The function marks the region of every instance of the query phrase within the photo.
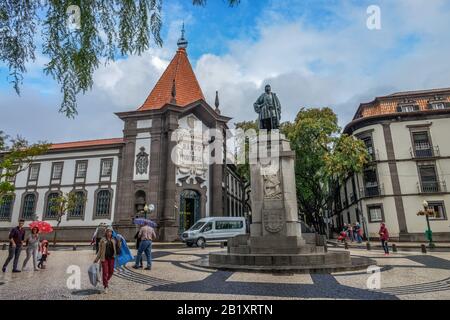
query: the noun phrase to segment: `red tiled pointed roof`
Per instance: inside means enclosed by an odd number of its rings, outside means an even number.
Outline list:
[[[179,48],[174,57],[160,78],[142,106],[137,111],[160,109],[165,105],[171,103],[180,106],[185,106],[201,99],[205,100],[203,93],[197,80],[184,48]],[[175,101],[174,103],[172,95],[174,83],[175,83]]]

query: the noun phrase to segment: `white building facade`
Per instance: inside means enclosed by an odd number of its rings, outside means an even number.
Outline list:
[[[361,104],[352,122],[347,125],[344,132],[363,140],[371,157],[362,174],[354,175],[350,173],[345,183],[340,187],[334,202],[333,225],[339,229],[346,223],[361,222],[371,237],[377,238],[380,222],[385,223],[393,240],[408,241],[424,241],[427,228],[426,217],[416,215],[422,209],[425,200],[435,212],[435,216],[429,219],[434,241],[450,241],[450,224],[448,220],[448,211],[450,207],[450,195],[448,185],[450,179],[450,89],[442,89],[400,93],[376,98],[373,102]]]

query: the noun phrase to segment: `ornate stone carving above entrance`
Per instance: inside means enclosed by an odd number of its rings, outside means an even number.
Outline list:
[[[176,133],[176,141],[177,139],[176,152],[177,184],[181,185],[183,182],[187,184],[198,184],[202,187],[204,186],[207,179],[207,175],[208,167],[203,158],[207,144],[203,140],[202,123],[195,117],[191,115],[186,118],[187,128],[180,128]]]
[[[149,154],[145,152],[145,147],[141,147],[139,152],[136,157],[136,174],[143,175],[148,173],[149,158]]]

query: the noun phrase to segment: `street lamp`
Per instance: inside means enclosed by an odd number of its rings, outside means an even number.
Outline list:
[[[429,204],[425,199],[422,204],[424,209],[423,211],[419,211],[418,214],[419,215],[425,215],[427,224],[427,230],[425,233],[426,237],[429,241],[429,247],[432,248],[435,246],[432,239],[432,232],[429,219],[430,216],[434,216],[435,213],[434,210],[429,208]]]
[[[149,207],[146,203],[143,210],[144,210],[144,216],[146,220],[147,218],[147,214],[149,210]]]

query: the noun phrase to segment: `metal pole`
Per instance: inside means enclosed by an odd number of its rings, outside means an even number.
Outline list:
[[[426,214],[426,219],[427,225],[429,236],[429,246],[430,248],[434,246],[432,239],[432,231],[430,225],[429,217],[427,213]]]
[[[366,219],[363,213],[362,202],[362,198],[360,193],[359,195],[358,202],[358,206],[360,209],[359,211],[362,218],[364,232],[366,236],[367,240],[367,242],[370,246],[370,236],[367,224]],[[360,192],[359,174],[356,174],[357,184],[358,188],[354,191],[358,191],[359,194]]]

